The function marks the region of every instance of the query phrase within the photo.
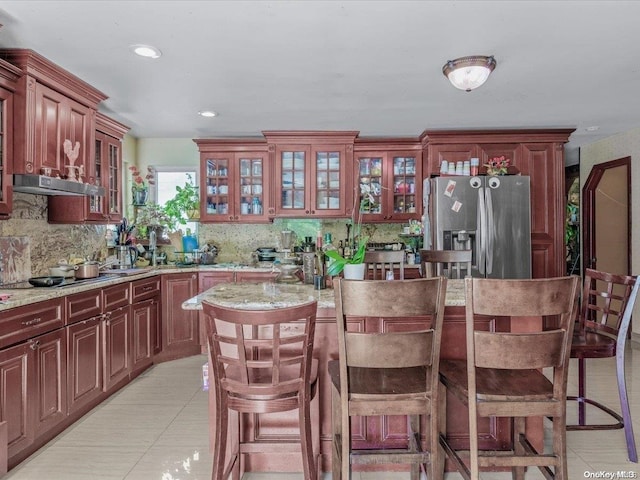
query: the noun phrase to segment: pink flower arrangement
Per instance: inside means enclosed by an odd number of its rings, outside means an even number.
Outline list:
[[[487,167],[487,175],[505,175],[511,162],[511,160],[503,155],[489,158],[487,162],[484,166]]]
[[[151,167],[147,167],[147,173],[145,177],[143,177],[137,167],[138,166],[130,166],[129,169],[131,171],[133,182],[132,188],[135,190],[144,190],[148,188],[148,185],[155,185],[153,172]]]

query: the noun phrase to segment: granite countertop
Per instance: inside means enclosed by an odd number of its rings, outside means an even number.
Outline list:
[[[64,286],[17,289],[2,288],[0,283],[0,311],[73,294],[98,288],[102,288],[122,283],[163,274],[215,271],[226,272],[232,271],[261,272],[271,272],[272,268],[258,267],[253,267],[242,265],[225,264],[215,265],[199,265],[178,267],[172,266],[163,266],[152,268],[142,268],[127,275],[122,275],[117,272],[109,272],[94,279],[76,284],[71,283]]]
[[[200,294],[184,302],[181,307],[186,310],[202,310],[202,301],[206,300],[222,306],[250,310],[257,310],[290,307],[314,300],[318,300],[318,308],[326,308],[331,309],[335,308],[333,289],[315,290],[312,285],[298,284],[280,284],[268,282],[258,282],[254,283],[241,283],[237,284],[227,283],[219,284]],[[464,280],[448,280],[445,306],[464,306],[465,302],[464,293]]]

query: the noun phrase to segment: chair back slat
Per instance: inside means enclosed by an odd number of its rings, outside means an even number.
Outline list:
[[[475,363],[477,367],[486,368],[509,369],[536,369],[560,366],[563,358],[564,350],[563,350],[565,335],[565,331],[552,331],[528,334],[524,333],[495,333],[476,331],[474,335],[475,339]],[[513,352],[521,352],[517,355],[513,355]]]
[[[241,310],[214,305],[204,301],[203,306],[206,323],[208,341],[214,373],[215,384],[233,395],[274,396],[282,395],[300,388],[301,383],[309,382],[311,359],[314,337],[317,305],[315,301],[296,307],[256,311]]]
[[[433,330],[414,332],[400,332],[377,334],[373,334],[353,332],[346,332],[347,367],[375,368],[401,368],[430,365],[433,363],[432,353],[433,343]]]
[[[580,328],[592,330],[610,337],[615,338],[621,328],[625,310],[631,296],[633,287],[636,281],[636,277],[623,275],[617,275],[592,269],[586,269],[585,274],[580,315]]]
[[[399,278],[396,279],[404,280],[405,252],[400,250],[386,250],[384,251],[369,251],[365,252],[364,262],[367,266],[367,271],[370,273],[369,278],[376,280],[385,280],[387,271],[394,272],[394,268],[398,269],[399,273]]]
[[[420,260],[423,276],[428,278],[440,275],[450,278],[455,278],[459,279],[471,275],[472,261],[472,250],[420,250]]]

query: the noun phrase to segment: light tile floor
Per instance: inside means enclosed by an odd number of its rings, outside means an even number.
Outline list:
[[[11,471],[6,478],[12,480],[190,480],[210,478],[211,458],[208,447],[207,412],[207,394],[201,390],[201,367],[205,360],[205,356],[196,356],[154,366]],[[597,432],[567,432],[569,472],[569,479],[596,478],[640,478],[640,465],[628,462],[623,430]],[[593,397],[618,409],[614,359],[605,359],[589,362],[589,389]],[[636,439],[640,441],[640,349],[629,350],[627,375]],[[353,480],[397,480],[409,478],[408,474],[380,473],[353,473]],[[301,474],[259,474],[247,473],[243,480],[301,480]],[[575,363],[571,364],[569,392],[576,392]],[[511,479],[510,474],[487,474],[481,476],[487,480]],[[527,473],[527,480],[543,478],[537,470]],[[444,479],[455,480],[461,478],[457,473],[447,473]],[[569,422],[576,418],[575,410],[570,403]],[[616,476],[619,472],[629,472],[627,477]],[[613,473],[613,477],[605,477],[602,472]],[[324,474],[324,480],[331,479],[331,474]]]

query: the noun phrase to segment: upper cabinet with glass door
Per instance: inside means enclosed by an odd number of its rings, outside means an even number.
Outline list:
[[[255,145],[249,140],[226,140],[193,140],[199,145],[201,164],[201,222],[221,222],[266,223],[273,214],[269,200],[269,164],[266,144]]]
[[[353,141],[358,132],[279,132],[263,132],[270,146],[270,151],[275,152],[275,214],[279,216],[302,217],[308,216],[337,218],[348,216],[353,206],[351,191],[352,182],[349,174],[353,157]]]
[[[378,150],[380,151],[356,151],[354,172],[360,195],[360,206],[363,222],[388,222],[407,221],[413,219],[420,219],[422,200],[422,175],[421,171],[422,159],[420,150],[390,151]]]

